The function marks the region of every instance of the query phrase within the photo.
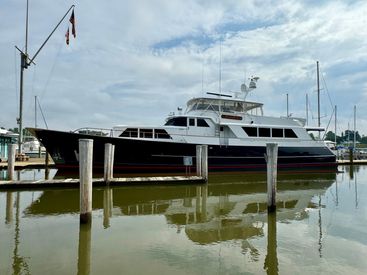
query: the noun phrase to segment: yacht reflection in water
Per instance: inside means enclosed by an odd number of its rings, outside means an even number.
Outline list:
[[[308,217],[308,209],[322,207],[316,199],[314,203],[312,198],[322,196],[329,187],[336,181],[336,176],[335,174],[278,175],[277,212],[271,216],[267,214],[266,175],[233,175],[211,176],[209,185],[183,186],[140,186],[93,189],[93,210],[103,209],[103,225],[105,229],[111,226],[111,220],[123,216],[152,215],[164,215],[168,224],[176,227],[178,232],[184,231],[189,239],[199,245],[204,245],[232,240],[241,240],[242,253],[250,256],[253,261],[259,261],[260,252],[250,243],[248,239],[268,236],[268,251],[263,268],[270,274],[278,274],[278,267],[276,245],[276,223],[292,220],[301,220]],[[47,190],[24,211],[26,216],[41,216],[79,213],[79,190],[72,189],[64,190]]]

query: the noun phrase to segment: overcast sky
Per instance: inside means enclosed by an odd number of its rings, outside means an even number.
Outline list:
[[[238,91],[245,78],[255,75],[260,77],[257,89],[249,95],[248,100],[263,102],[265,115],[286,116],[286,94],[289,94],[289,111],[295,117],[306,117],[306,93],[309,98],[309,124],[317,126],[316,60],[320,62],[322,126],[326,127],[331,117],[334,104],[338,107],[338,134],[349,126],[353,129],[353,106],[357,105],[357,131],[367,136],[367,1],[265,0],[228,1],[116,0],[103,1],[89,0],[80,1],[58,0],[30,0],[28,53],[33,56],[48,35],[70,6],[75,3],[76,30],[77,38],[71,37],[69,47],[65,42],[65,33],[69,25],[67,19],[63,22],[29,68],[25,72],[24,97],[24,126],[34,126],[34,96],[38,97],[49,128],[61,130],[72,130],[86,126],[106,128],[123,124],[162,124],[167,114],[185,106],[190,98],[203,96],[205,92],[218,92],[220,49],[221,53],[222,92]],[[20,57],[14,46],[24,49],[26,0],[0,0],[0,126],[8,128],[17,127],[16,120],[19,110],[19,87]],[[46,127],[38,111],[38,127]],[[334,131],[333,119],[329,129]]]

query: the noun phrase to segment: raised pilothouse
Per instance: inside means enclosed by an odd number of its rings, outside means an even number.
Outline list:
[[[184,172],[185,168],[183,161],[184,157],[191,156],[195,163],[196,146],[201,144],[208,145],[208,161],[209,171],[250,171],[260,169],[265,169],[266,165],[264,154],[266,153],[266,143],[278,143],[278,168],[335,168],[336,163],[335,156],[323,142],[313,140],[307,132],[304,119],[291,117],[272,117],[264,116],[262,103],[246,101],[247,94],[256,88],[257,77],[252,77],[248,87],[245,83],[241,85],[241,91],[232,95],[215,93],[208,93],[208,97],[194,98],[188,101],[185,113],[180,110],[177,114],[171,113],[163,126],[157,127],[117,126],[105,133],[89,129],[78,130],[77,132],[64,132],[31,128],[30,130],[44,145],[54,160],[58,168],[78,167],[78,138],[92,138],[94,142],[94,167],[103,167],[104,149],[104,143],[111,143],[115,145],[115,169],[128,173],[143,172]]]

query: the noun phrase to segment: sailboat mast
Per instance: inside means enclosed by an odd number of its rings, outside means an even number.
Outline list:
[[[357,108],[355,104],[354,107],[354,133],[353,146],[354,151],[356,147],[356,118]]]
[[[27,60],[28,58],[27,48],[28,46],[28,5],[29,1],[27,0],[26,11],[26,27],[25,46],[25,50],[24,54],[23,52],[20,53],[21,57],[21,61],[20,80],[20,96],[19,101],[20,99],[19,110],[19,116],[17,120],[19,127],[18,148],[18,153],[20,154],[22,153],[23,133],[23,90],[24,86],[23,83],[24,75],[24,71],[28,66]]]
[[[337,144],[337,107],[335,104],[335,139],[334,137],[335,143],[335,147]]]
[[[321,127],[320,114],[320,93],[319,76],[319,61],[316,62],[317,66],[317,87],[318,103],[318,127]],[[320,138],[320,130],[319,132],[319,140]]]
[[[37,96],[35,96],[35,128],[37,128]]]
[[[27,69],[30,64],[31,64],[42,49],[47,42],[66,16],[76,5],[72,5],[65,14],[41,46],[33,57],[32,59],[28,58],[28,54],[27,50],[28,46],[28,11],[29,1],[27,0],[26,11],[26,25],[25,48],[24,52],[16,46],[16,48],[20,53],[21,57],[20,84],[20,93],[19,102],[20,100],[19,109],[19,117],[17,118],[17,122],[19,126],[18,149],[18,154],[22,153],[23,133],[23,97],[24,83],[23,85],[24,79],[24,69]]]
[[[306,92],[306,125],[308,125],[308,95]]]

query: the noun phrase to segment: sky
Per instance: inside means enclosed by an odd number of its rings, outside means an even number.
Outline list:
[[[24,74],[24,127],[35,126],[35,95],[37,97],[47,124],[50,129],[69,131],[84,127],[110,128],[116,125],[162,125],[169,113],[185,107],[188,99],[204,96],[206,92],[238,92],[243,82],[253,76],[260,77],[257,88],[249,94],[247,100],[264,103],[264,114],[270,116],[287,116],[287,93],[289,112],[293,117],[305,117],[308,108],[308,125],[317,126],[317,101],[316,60],[320,65],[320,87],[321,125],[334,132],[333,108],[337,106],[337,135],[349,128],[354,129],[354,106],[356,106],[356,128],[362,136],[367,134],[367,1],[263,0],[229,1],[121,0],[98,1],[94,0],[73,1],[65,0],[29,0],[29,19],[28,54],[32,57],[71,5],[75,4],[76,38],[70,37],[70,45],[65,44],[65,33],[70,24],[68,15]],[[0,0],[0,126],[7,128],[17,127],[16,119],[19,115],[19,92],[20,56],[15,46],[25,50],[25,26],[26,0]],[[37,107],[37,126],[41,128],[47,127]],[[306,109],[306,94],[309,103]]]

